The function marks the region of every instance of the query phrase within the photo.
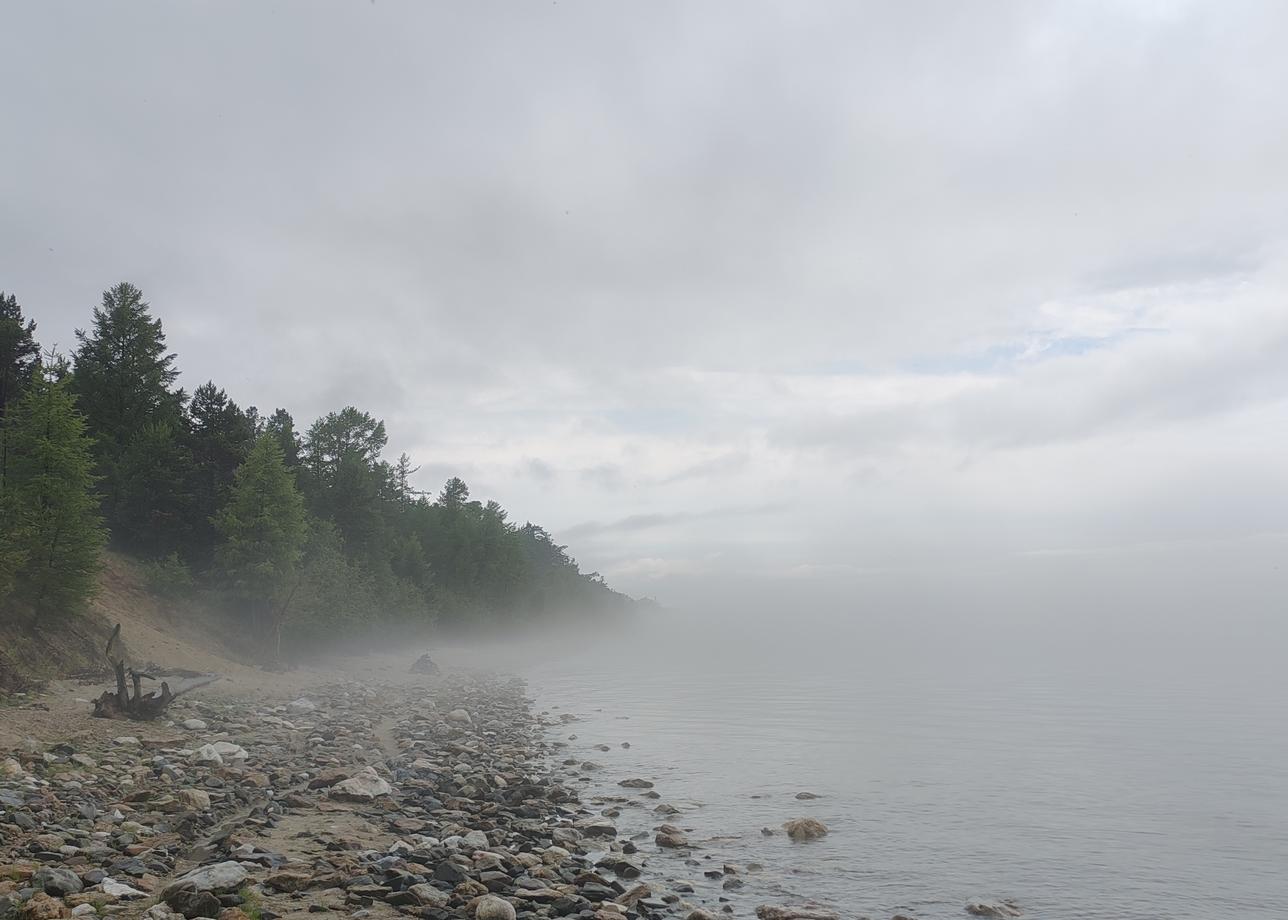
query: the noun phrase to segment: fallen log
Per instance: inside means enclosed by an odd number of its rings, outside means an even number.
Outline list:
[[[94,703],[94,717],[119,720],[150,721],[162,716],[175,699],[190,691],[214,682],[220,679],[219,675],[210,675],[176,692],[172,691],[167,681],[161,681],[159,692],[153,691],[143,694],[141,682],[145,679],[155,681],[155,677],[144,672],[126,667],[124,656],[113,657],[113,647],[120,644],[121,624],[115,626],[104,652],[115,673],[116,691],[104,691]],[[132,696],[129,688],[132,684]]]

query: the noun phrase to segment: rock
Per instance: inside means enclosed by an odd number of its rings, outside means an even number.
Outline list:
[[[685,920],[716,920],[716,915],[704,909],[696,909],[691,911],[686,916]]]
[[[239,907],[231,907],[221,910],[216,920],[251,920],[251,917]]]
[[[352,776],[335,784],[330,790],[330,795],[335,798],[363,801],[367,801],[392,794],[392,788],[372,767],[368,766]]]
[[[987,901],[975,899],[967,903],[965,907],[966,912],[973,916],[991,918],[1013,918],[1022,916],[1022,911],[1016,903],[1010,900],[994,901]]]
[[[25,772],[17,760],[11,758],[7,758],[0,762],[0,778],[4,778],[13,779],[25,776]]]
[[[223,758],[212,744],[206,744],[194,751],[189,760],[194,764],[199,765],[222,766],[223,762]]]
[[[794,841],[802,841],[820,838],[828,834],[828,828],[821,822],[812,818],[801,818],[788,821],[783,826],[790,838]]]
[[[482,831],[476,830],[472,830],[464,835],[463,840],[468,846],[475,850],[486,850],[490,844],[486,834]]]
[[[617,837],[617,830],[612,821],[604,817],[597,816],[576,822],[575,827],[588,837]]]
[[[626,788],[647,789],[652,789],[654,785],[652,782],[641,778],[632,778],[619,781],[618,785]]]
[[[64,897],[81,892],[84,886],[82,881],[78,875],[69,869],[58,867],[46,867],[37,871],[32,877],[32,884],[50,895],[57,897]]]
[[[446,893],[427,883],[420,883],[410,886],[407,890],[415,899],[416,903],[422,907],[438,909],[445,908],[450,900],[450,896]]]
[[[691,846],[685,834],[678,828],[672,825],[664,824],[659,829],[655,837],[656,845],[663,848],[683,848]]]
[[[176,800],[185,806],[202,812],[211,810],[211,799],[209,794],[203,790],[192,788],[185,788],[177,791],[175,795]]]
[[[219,898],[210,891],[201,891],[188,888],[184,888],[169,894],[166,899],[166,904],[190,920],[200,917],[209,918],[215,918],[221,911],[223,906]]]
[[[282,870],[267,876],[264,880],[263,885],[275,891],[286,893],[296,892],[307,887],[312,879],[311,873],[291,870]]]
[[[104,894],[117,899],[130,899],[146,897],[146,893],[106,876],[99,885]]]
[[[207,723],[199,719],[194,718],[185,720],[181,724],[183,728],[192,731],[203,731],[207,729]]]
[[[472,718],[467,710],[459,708],[451,711],[446,715],[447,721],[455,724],[468,725],[472,725]]]
[[[37,892],[18,908],[17,914],[18,920],[55,920],[70,917],[70,910],[64,902],[43,892]]]
[[[226,761],[243,761],[249,759],[249,753],[243,748],[230,742],[224,741],[216,741],[210,746]]]
[[[93,904],[88,902],[79,904],[71,910],[71,916],[76,917],[97,916],[97,911]]]
[[[424,674],[438,674],[440,670],[438,665],[434,662],[428,654],[424,654],[413,663],[409,669],[411,673]]]
[[[143,915],[148,920],[174,920],[178,915],[167,905],[163,903],[159,903],[149,908]]]
[[[301,697],[287,704],[288,709],[299,712],[312,712],[317,709],[317,705],[307,698]]]
[[[247,879],[248,873],[239,863],[230,860],[194,869],[176,879],[164,888],[161,896],[164,901],[172,906],[170,894],[186,890],[219,894],[236,891]]]
[[[480,898],[476,905],[474,915],[476,920],[516,920],[516,912],[514,906],[509,902],[494,895],[487,895]]]
[[[798,800],[812,800],[817,799],[821,796],[811,792],[803,791],[796,794],[795,798]]]
[[[808,906],[782,906],[762,905],[757,907],[755,912],[758,920],[839,920],[839,915],[835,912],[821,908]]]

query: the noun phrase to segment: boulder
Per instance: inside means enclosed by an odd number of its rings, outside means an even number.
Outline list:
[[[504,899],[493,895],[487,895],[480,898],[475,908],[475,920],[516,920],[516,912],[514,906]]]
[[[1003,920],[1022,916],[1022,911],[1016,903],[1010,900],[994,901],[988,901],[976,899],[966,903],[965,911],[973,916],[989,918],[997,918]]]
[[[358,801],[367,801],[392,794],[392,789],[388,783],[378,775],[373,767],[368,766],[352,776],[331,786],[330,795],[334,798],[346,799]]]
[[[84,886],[80,877],[72,870],[59,867],[45,867],[36,871],[32,877],[32,884],[50,895],[57,897],[64,897],[81,892]]]
[[[691,846],[686,836],[679,828],[669,824],[664,824],[659,828],[655,838],[656,845],[663,848],[682,848]]]
[[[206,744],[194,751],[190,758],[191,762],[196,765],[222,766],[223,762],[223,757],[215,748],[213,744]]]
[[[813,818],[798,818],[786,822],[783,826],[790,838],[794,841],[800,841],[816,839],[825,836],[828,832],[828,828],[821,822]]]
[[[234,892],[247,880],[248,872],[237,862],[230,860],[194,869],[171,882],[162,891],[162,900],[174,907],[170,896],[184,890],[219,894]]]
[[[762,905],[756,908],[756,915],[759,920],[839,920],[839,916],[836,912],[814,906],[784,906]]]
[[[652,789],[654,785],[652,782],[641,778],[632,778],[619,781],[618,785],[626,788],[647,789]]]

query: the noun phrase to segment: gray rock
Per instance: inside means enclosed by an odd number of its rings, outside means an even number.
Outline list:
[[[477,902],[475,909],[475,920],[516,920],[516,912],[514,906],[507,901],[494,895],[486,895]]]
[[[58,867],[45,867],[37,871],[32,877],[32,885],[53,896],[64,897],[82,892],[84,886],[82,881],[78,875],[69,869]]]
[[[233,892],[242,886],[248,876],[246,869],[236,862],[230,860],[194,869],[170,883],[162,890],[162,900],[171,904],[170,894],[185,890],[219,894]]]
[[[759,920],[839,920],[839,915],[835,912],[821,908],[810,906],[784,906],[762,905],[756,908],[756,915]]]
[[[973,916],[989,918],[999,918],[1003,920],[1022,916],[1022,911],[1016,903],[1010,900],[994,901],[986,901],[977,899],[966,903],[965,911]]]
[[[420,883],[411,886],[406,890],[412,895],[419,906],[427,908],[445,908],[450,900],[450,895],[427,883]]]
[[[821,822],[813,818],[798,818],[786,822],[783,826],[790,838],[794,841],[802,841],[820,838],[828,834],[828,828]]]

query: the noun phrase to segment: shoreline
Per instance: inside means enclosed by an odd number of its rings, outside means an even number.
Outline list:
[[[690,854],[681,828],[662,828],[666,843],[621,836],[614,820],[626,808],[658,803],[651,787],[623,788],[623,796],[583,796],[560,771],[567,743],[555,735],[577,721],[576,714],[538,714],[520,678],[459,672],[433,678],[413,678],[378,668],[380,683],[306,677],[270,695],[225,692],[188,696],[168,714],[174,725],[76,720],[53,711],[42,736],[0,753],[0,919],[49,920],[71,916],[175,920],[175,913],[221,920],[271,920],[331,912],[374,919],[413,916],[434,920],[478,916],[479,920],[576,916],[589,920],[706,919],[735,909],[672,873],[667,851]],[[771,920],[803,916],[800,911],[778,910]],[[738,878],[738,867],[720,867],[721,878]]]

